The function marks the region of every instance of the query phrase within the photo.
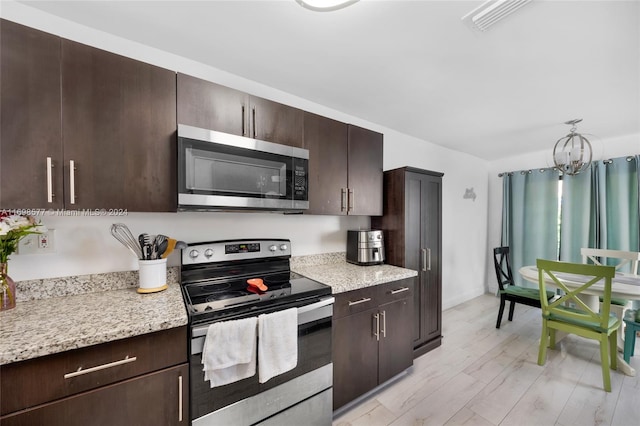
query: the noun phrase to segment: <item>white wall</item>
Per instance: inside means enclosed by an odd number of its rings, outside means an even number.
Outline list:
[[[384,169],[411,166],[444,172],[443,185],[443,306],[447,308],[484,292],[486,237],[487,233],[488,165],[486,161],[423,141],[260,84],[184,58],[126,40],[49,15],[18,3],[2,0],[0,14],[3,18],[80,42],[169,69],[189,74],[319,114],[384,133]],[[56,253],[43,255],[13,255],[9,271],[15,280],[21,280],[137,269],[136,260],[109,235],[109,226],[115,222],[125,222],[135,232],[162,233],[190,242],[227,238],[270,237],[291,238],[294,256],[345,250],[346,230],[369,227],[369,217],[343,217],[257,213],[131,213],[124,217],[75,217],[43,216],[43,221],[48,227],[56,229]],[[462,198],[466,188],[473,187],[477,196],[475,201]],[[169,265],[179,265],[179,259],[173,255]]]
[[[486,268],[487,274],[486,278],[487,288],[492,293],[497,291],[497,282],[493,265],[492,254],[493,248],[500,245],[501,231],[502,185],[502,178],[497,175],[503,172],[552,167],[553,163],[551,154],[555,141],[550,141],[548,150],[493,161],[488,165],[489,189],[488,230]],[[640,133],[606,140],[590,139],[594,144],[594,160],[599,160],[640,154]]]

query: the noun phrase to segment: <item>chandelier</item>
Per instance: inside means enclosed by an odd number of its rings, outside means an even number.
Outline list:
[[[589,167],[592,160],[592,146],[588,139],[581,134],[576,132],[576,125],[583,119],[573,119],[564,123],[572,126],[569,134],[559,139],[556,143],[553,150],[553,160],[556,167],[562,174],[571,175],[576,175]]]

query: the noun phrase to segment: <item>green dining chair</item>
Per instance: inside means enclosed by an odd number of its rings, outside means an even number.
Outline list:
[[[552,281],[554,286],[562,290],[564,294],[550,303],[545,297],[541,297],[542,323],[542,329],[538,359],[538,365],[545,365],[547,346],[555,350],[555,340],[556,330],[562,331],[599,341],[604,390],[611,393],[611,385],[609,364],[613,370],[617,369],[616,347],[617,339],[617,332],[621,325],[621,319],[614,315],[610,315],[612,278],[615,274],[615,268],[611,266],[603,266],[551,261],[538,258],[539,284],[540,294],[545,296],[547,280]],[[578,296],[596,283],[604,281],[603,301],[599,312],[595,312],[581,300]],[[568,279],[565,274],[572,274],[571,281],[585,283],[577,288],[568,288],[563,282],[563,278]]]

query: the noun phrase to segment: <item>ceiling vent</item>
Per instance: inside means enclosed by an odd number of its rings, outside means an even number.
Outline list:
[[[463,21],[476,30],[485,31],[495,24],[531,1],[532,0],[488,0],[469,13],[462,17]]]

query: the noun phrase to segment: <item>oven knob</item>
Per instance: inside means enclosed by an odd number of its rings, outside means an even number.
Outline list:
[[[269,249],[271,252],[275,252],[277,250],[277,246],[275,245],[271,245],[269,248]]]
[[[204,253],[204,255],[208,258],[212,257],[214,253],[214,252],[211,248],[207,249]]]
[[[198,251],[194,249],[189,252],[189,256],[193,259],[197,258],[199,256],[199,252]]]
[[[285,244],[281,244],[283,245],[280,245],[280,250],[282,251],[286,251],[288,248],[289,247]]]

